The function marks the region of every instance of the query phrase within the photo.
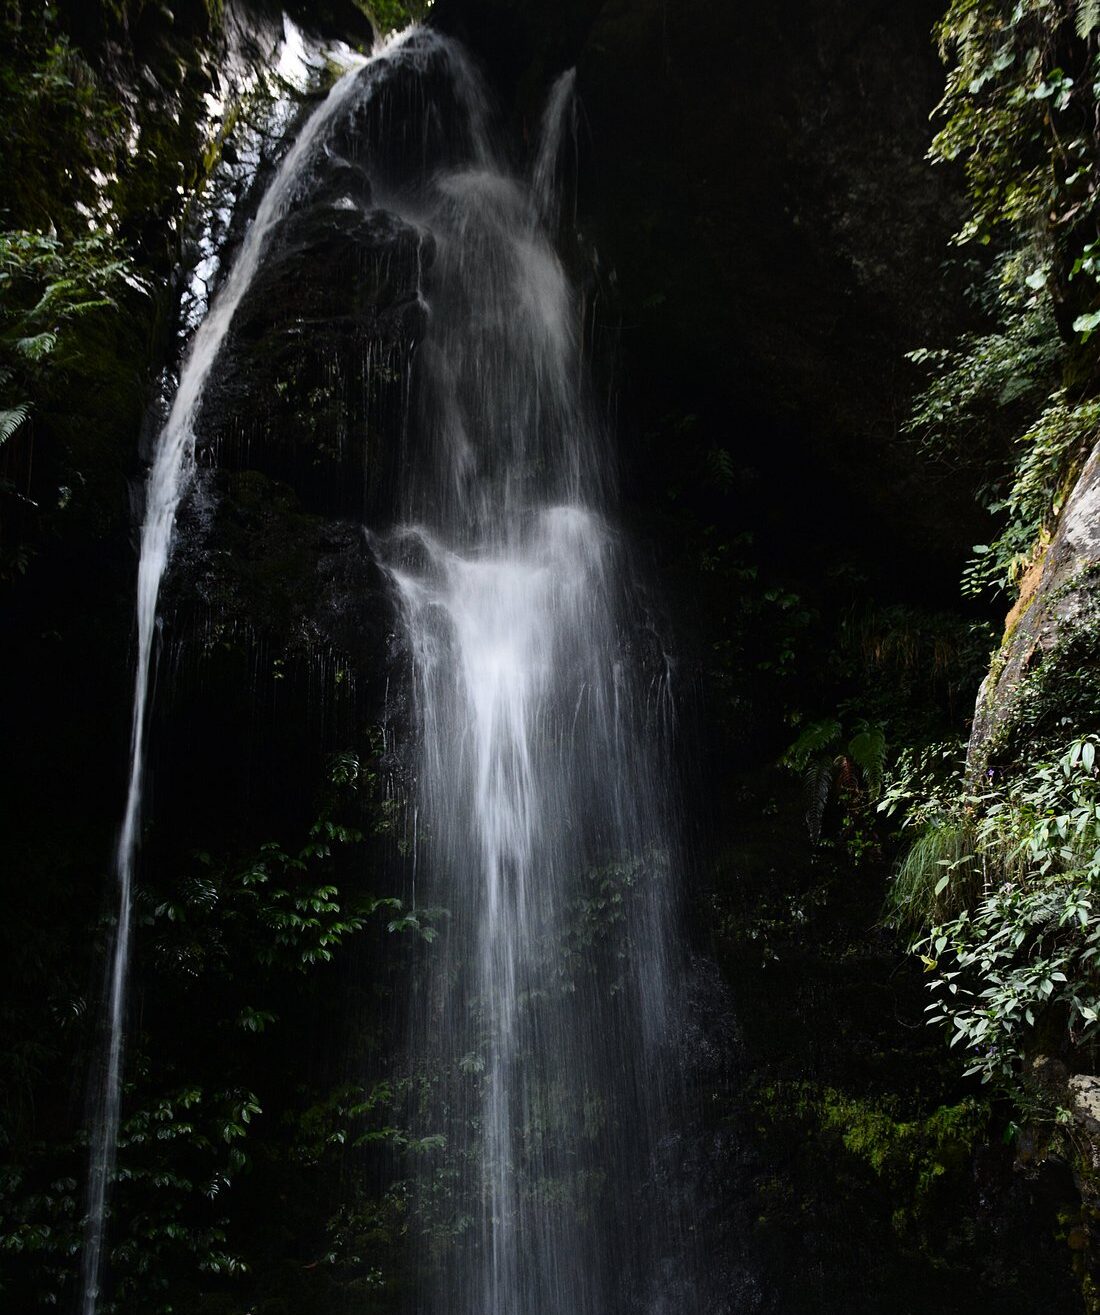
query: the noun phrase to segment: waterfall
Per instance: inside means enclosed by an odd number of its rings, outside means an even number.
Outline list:
[[[117,912],[106,977],[103,1051],[93,1093],[94,1107],[91,1131],[87,1209],[82,1260],[82,1315],[94,1315],[99,1299],[110,1188],[115,1166],[119,1128],[125,1018],[132,935],[134,872],[139,847],[145,777],[147,725],[158,599],[171,550],[176,517],[194,466],[195,428],[206,387],[237,310],[262,261],[273,231],[309,180],[313,163],[328,133],[364,86],[363,72],[349,71],[339,78],[305,123],[278,167],[225,280],[193,336],[182,363],[178,385],[167,419],[159,432],[145,488],[145,507],[140,536],[136,605],[137,647],[126,802],[114,860],[117,889]],[[349,55],[347,62],[363,71],[365,62]],[[385,59],[387,47],[381,48],[372,59]]]
[[[412,691],[414,890],[448,913],[412,1010],[410,1060],[423,1090],[419,1117],[444,1160],[422,1173],[416,1201],[422,1236],[420,1308],[438,1315],[596,1315],[691,1308],[688,1223],[667,1147],[668,1102],[677,1088],[675,1041],[681,987],[675,945],[676,808],[670,768],[670,664],[643,604],[625,537],[614,527],[616,476],[609,437],[588,395],[579,297],[553,244],[562,208],[562,160],[576,134],[573,73],[555,83],[529,178],[510,170],[494,135],[492,102],[461,46],[430,30],[412,27],[336,82],[283,157],[224,281],[192,339],[148,477],[137,575],[137,652],[126,808],[117,848],[118,917],[108,970],[106,1040],[92,1140],[83,1271],[82,1315],[96,1313],[118,1139],[125,1014],[158,596],[195,458],[196,426],[220,351],[284,217],[318,180],[324,162],[350,160],[370,174],[372,202],[418,232],[419,301],[426,328],[417,349],[391,529],[369,534],[401,619]]]
[[[590,401],[582,356],[579,298],[551,241],[561,207],[561,154],[574,110],[571,72],[553,88],[530,180],[509,172],[487,131],[486,96],[458,46],[428,33],[420,38],[463,121],[428,153],[431,167],[388,181],[389,201],[430,237],[434,258],[422,276],[428,328],[418,351],[396,527],[371,539],[392,584],[411,667],[416,894],[447,917],[414,1011],[411,1046],[426,1130],[446,1139],[443,1161],[422,1171],[425,1272],[417,1308],[438,1315],[586,1315],[690,1309],[688,1250],[679,1196],[660,1180],[667,1100],[677,1081],[673,1049],[680,976],[674,953],[675,802],[670,784],[668,663],[645,616],[624,537],[614,528],[615,474],[609,438]],[[426,1257],[442,1244],[446,1258],[434,1272]]]

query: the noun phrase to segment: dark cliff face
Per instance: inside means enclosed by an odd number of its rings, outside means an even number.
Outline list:
[[[185,515],[164,606],[172,644],[188,658],[166,708],[168,799],[196,796],[210,778],[222,782],[206,809],[211,829],[232,830],[223,799],[251,795],[249,827],[272,826],[310,806],[310,780],[318,778],[326,754],[356,745],[364,752],[366,728],[382,718],[393,610],[365,533],[391,517],[395,474],[403,455],[410,372],[424,323],[418,283],[433,254],[418,230],[374,203],[363,145],[353,123],[321,157],[318,170],[272,234],[259,269],[237,312],[206,393],[197,431],[201,478]],[[224,726],[235,727],[254,741],[247,760],[227,763],[221,744]],[[247,708],[252,700],[282,706],[275,722]],[[186,830],[196,819],[176,818]]]
[[[947,579],[970,544],[968,490],[940,488],[899,433],[916,380],[904,352],[948,338],[961,313],[943,269],[961,205],[956,179],[930,169],[924,158],[944,77],[929,34],[941,6],[807,0],[783,7],[701,3],[574,3],[553,14],[522,0],[439,0],[431,20],[458,31],[486,61],[522,129],[531,127],[552,74],[575,62],[584,112],[578,223],[615,279],[607,328],[618,323],[637,448],[625,457],[649,500],[699,444],[718,443],[755,476],[745,502],[767,502],[776,550],[793,553],[815,537],[878,547],[898,574],[916,583],[922,574]],[[689,414],[697,419],[685,445],[674,420]]]
[[[531,132],[553,75],[577,63],[584,116],[580,131],[578,224],[599,255],[590,295],[604,357],[621,360],[620,421],[629,513],[665,558],[675,554],[679,522],[657,523],[664,508],[689,506],[701,520],[720,514],[757,534],[761,555],[788,562],[812,582],[819,574],[824,550],[850,550],[867,572],[896,577],[903,589],[925,590],[925,578],[953,575],[959,550],[973,539],[955,501],[931,489],[912,451],[895,439],[909,390],[904,348],[935,340],[950,315],[938,271],[955,204],[947,179],[930,173],[922,158],[940,77],[927,37],[936,6],[809,3],[768,7],[575,0],[550,7],[521,0],[438,0],[431,20],[459,32],[485,64],[509,115],[517,143]],[[322,518],[385,515],[387,442],[396,422],[403,362],[413,340],[409,236],[335,208],[342,191],[362,186],[354,161],[341,164],[325,205],[295,219],[263,287],[244,306],[211,414],[211,465],[215,484],[244,472],[292,486],[304,514]],[[95,446],[66,516],[53,518],[26,586],[19,586],[13,666],[52,672],[51,684],[71,693],[80,725],[91,716],[98,742],[114,741],[121,774],[127,684],[125,646],[130,621],[129,477],[140,480],[136,436],[158,362],[172,354],[167,298],[135,306],[116,325],[108,386],[80,386],[61,401],[95,423],[69,427]],[[161,6],[125,4],[113,18],[105,6],[63,6],[90,59],[101,60],[141,118],[161,165],[135,171],[125,229],[135,235],[150,272],[162,281],[178,240],[168,236],[168,216],[178,221],[177,173],[163,163],[173,153],[199,155],[202,94],[216,85],[232,95],[234,80],[266,58],[279,24],[272,5],[231,5],[221,28],[208,4],[177,5],[171,22]],[[295,7],[301,21],[359,41],[370,35],[355,4]],[[102,660],[95,708],[76,709],[89,664]],[[730,473],[717,502],[706,464],[717,453]],[[349,437],[362,420],[375,436],[363,452]],[[214,516],[228,516],[234,502],[226,484]],[[392,359],[371,355],[371,342],[392,344]],[[194,181],[196,160],[184,159],[181,177]],[[399,273],[376,277],[382,257]],[[256,490],[245,489],[244,524]],[[39,452],[35,472],[55,458]]]

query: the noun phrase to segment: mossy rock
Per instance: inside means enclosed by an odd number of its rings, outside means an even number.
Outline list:
[[[974,774],[1011,761],[1031,741],[1083,733],[1100,724],[1100,444],[1083,469],[1061,515],[1054,535],[1042,559],[1041,573],[1026,606],[1013,613],[1012,622],[980,692],[976,706],[968,756],[969,770]]]

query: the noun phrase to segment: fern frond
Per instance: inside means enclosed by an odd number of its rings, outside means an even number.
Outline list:
[[[6,442],[26,421],[29,415],[29,404],[24,403],[8,409],[0,409],[0,445]]]
[[[710,449],[706,455],[707,472],[711,480],[720,487],[727,488],[733,483],[735,475],[734,462],[731,453],[724,448],[716,446]]]
[[[1078,36],[1083,40],[1087,39],[1100,25],[1100,0],[1078,0],[1075,18],[1075,25]]]
[[[841,727],[838,721],[832,719],[810,724],[788,748],[780,758],[780,764],[796,771],[804,771],[815,756],[822,751],[831,747],[841,734]]]
[[[884,768],[886,743],[884,731],[879,726],[869,726],[853,737],[848,746],[848,754],[860,769],[870,799],[876,799],[881,790]]]
[[[820,840],[825,811],[831,793],[834,780],[835,764],[829,756],[822,756],[810,764],[804,776],[806,796],[805,822],[811,841],[816,844]]]
[[[97,309],[117,309],[117,304],[111,297],[101,296],[72,304],[68,309],[68,315],[76,317]]]
[[[28,360],[35,362],[42,360],[55,349],[57,342],[57,334],[48,331],[31,336],[18,339],[14,344],[17,351]]]

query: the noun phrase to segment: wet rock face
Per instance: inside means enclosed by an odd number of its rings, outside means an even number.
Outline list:
[[[204,471],[182,521],[177,556],[163,598],[164,637],[174,681],[160,708],[154,743],[164,853],[193,842],[195,834],[237,843],[242,828],[275,834],[289,820],[308,826],[314,793],[328,755],[365,745],[384,704],[388,648],[394,620],[385,585],[360,524],[306,511],[297,490],[254,469],[233,471],[224,468]]]
[[[1019,600],[1008,619],[1004,640],[977,698],[968,758],[971,771],[979,772],[996,763],[1024,736],[1061,731],[1070,726],[1077,733],[1095,725],[1100,711],[1100,683],[1096,675],[1100,649],[1100,443],[1093,450],[1065,506],[1051,542],[1025,578]]]
[[[900,559],[957,576],[957,559],[974,542],[968,491],[933,488],[927,470],[897,433],[917,378],[903,357],[911,348],[948,339],[958,312],[944,291],[948,238],[960,221],[957,180],[925,159],[944,76],[930,34],[944,6],[937,0],[890,6],[871,0],[800,0],[782,7],[689,0],[575,0],[552,18],[533,0],[438,0],[432,18],[460,32],[482,58],[522,125],[534,122],[554,72],[575,62],[584,115],[579,224],[599,250],[603,270],[615,269],[626,371],[643,423],[670,411],[699,417],[698,429],[777,483],[773,519],[792,518],[780,540],[797,538],[808,515],[833,520],[836,533],[872,533]],[[661,437],[652,447],[640,446],[631,464],[646,499],[670,480],[688,455]],[[778,426],[778,442],[761,441]]]
[[[325,754],[358,745],[383,713],[393,617],[386,586],[369,546],[365,527],[378,528],[392,515],[394,471],[402,460],[412,361],[425,324],[419,283],[434,259],[431,237],[378,202],[385,195],[361,138],[371,125],[352,118],[320,154],[296,201],[273,232],[252,283],[241,302],[206,391],[198,423],[199,479],[181,514],[176,556],[163,594],[167,641],[178,655],[171,704],[157,733],[160,750],[159,778],[166,795],[209,799],[204,825],[214,835],[226,823],[224,799],[248,799],[252,817],[292,816],[321,772]],[[250,746],[236,762],[217,748],[228,738]],[[233,259],[229,243],[222,258],[223,271]]]
[[[219,465],[254,469],[292,484],[310,509],[363,521],[381,515],[388,472],[400,451],[402,413],[413,349],[424,327],[417,280],[432,251],[416,229],[386,211],[369,206],[370,182],[348,162],[337,159],[322,178],[316,197],[287,216],[252,287],[240,306],[223,362],[200,422],[200,444],[210,448]]]
[[[379,648],[389,618],[382,581],[361,527],[350,521],[329,519],[304,511],[295,490],[254,470],[208,472],[199,495],[210,519],[201,527],[192,508],[185,563],[180,563],[186,580],[173,597],[176,614],[190,610],[204,617],[197,647],[207,655],[217,645],[243,642],[248,636],[263,634],[275,655],[306,657],[329,650],[344,655],[350,666]]]
[[[433,238],[419,221],[424,191],[409,179],[429,180],[446,161],[469,153],[468,132],[445,49],[426,43],[407,58],[374,65],[362,78],[302,175],[297,197],[266,240],[258,268],[239,305],[207,386],[196,428],[201,476],[181,515],[176,556],[164,593],[166,641],[178,654],[179,675],[159,735],[163,778],[186,771],[165,787],[167,795],[192,795],[204,780],[220,780],[207,824],[215,832],[225,819],[215,800],[248,797],[254,815],[276,818],[302,795],[301,782],[317,777],[324,754],[367,743],[371,730],[401,698],[392,655],[393,607],[365,531],[384,531],[397,509],[397,472],[406,460],[409,401],[427,311],[421,290],[436,258]],[[294,127],[283,141],[267,140],[249,204],[257,206],[276,158],[290,148]],[[230,725],[252,745],[251,758],[238,769],[215,750]],[[216,244],[222,278],[230,267],[247,218],[237,215]],[[281,772],[249,765],[258,756],[263,763],[285,760]]]

